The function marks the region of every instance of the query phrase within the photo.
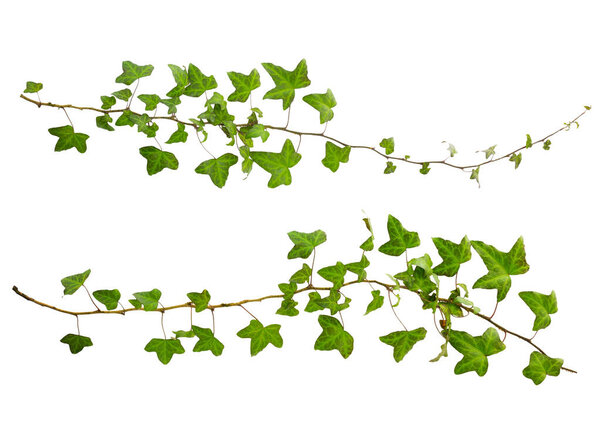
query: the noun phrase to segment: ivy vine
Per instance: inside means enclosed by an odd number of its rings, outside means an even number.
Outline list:
[[[254,357],[270,345],[279,349],[283,346],[282,325],[270,322],[274,316],[261,315],[261,321],[247,306],[267,300],[276,300],[280,304],[274,313],[278,316],[298,317],[301,297],[306,313],[321,312],[316,320],[322,331],[313,344],[316,351],[337,351],[345,359],[354,351],[354,339],[344,321],[343,312],[358,304],[366,316],[388,305],[399,328],[382,329],[380,341],[389,346],[393,359],[399,362],[428,335],[426,327],[408,327],[397,309],[401,297],[412,296],[414,302],[432,314],[432,323],[442,340],[440,353],[430,360],[435,362],[449,355],[449,345],[462,356],[453,369],[455,374],[474,372],[481,377],[487,373],[489,357],[505,351],[507,335],[528,343],[533,350],[521,374],[538,385],[548,376],[557,376],[562,371],[577,372],[563,366],[563,359],[547,355],[533,340],[537,333],[551,325],[551,316],[557,312],[557,299],[554,291],[521,291],[517,295],[532,312],[532,335],[519,334],[494,319],[498,305],[508,297],[512,286],[511,277],[529,271],[523,239],[519,237],[507,253],[482,241],[472,241],[465,235],[458,243],[438,237],[431,238],[441,260],[436,266],[429,254],[411,258],[408,252],[421,244],[419,234],[405,228],[397,218],[389,214],[387,224],[388,240],[377,248],[379,252],[399,259],[401,270],[382,279],[371,277],[369,256],[375,253],[375,237],[369,218],[363,219],[369,236],[359,247],[359,259],[351,262],[342,261],[316,268],[316,251],[328,238],[322,229],[307,233],[296,231],[287,233],[293,245],[286,257],[291,260],[308,260],[288,279],[278,285],[281,293],[229,302],[214,302],[208,290],[188,292],[186,301],[171,305],[162,305],[160,289],[137,291],[124,303],[120,290],[107,288],[91,291],[86,286],[91,270],[63,278],[64,295],[82,294],[82,288],[94,307],[88,311],[74,311],[53,306],[29,296],[14,286],[14,292],[30,302],[75,317],[78,332],[66,334],[61,340],[74,355],[93,345],[91,338],[81,334],[80,317],[101,314],[123,314],[138,311],[159,313],[163,337],[150,339],[144,349],[156,354],[161,363],[168,364],[174,355],[185,353],[184,342],[193,340],[192,352],[208,351],[215,356],[221,355],[226,347],[216,336],[215,310],[227,308],[239,308],[248,314],[250,321],[237,332],[238,337],[249,340],[250,355]],[[472,259],[472,249],[476,252],[487,271],[470,286],[459,279],[460,266]],[[165,313],[174,310],[190,310],[190,323],[167,335],[164,324]],[[475,290],[481,290],[482,299],[493,297],[488,291],[494,291],[496,304],[492,314],[483,314],[476,304]],[[470,333],[464,330],[465,318],[478,318],[490,324],[486,331]],[[194,314],[210,310],[213,325],[202,328],[194,322]],[[353,302],[345,293],[348,287],[360,287],[367,298],[359,303]]]
[[[26,83],[25,94],[35,94],[36,99],[22,94],[22,98],[40,107],[49,107],[63,110],[68,121],[67,125],[48,129],[49,133],[57,138],[54,151],[63,151],[74,148],[81,153],[86,152],[89,135],[75,130],[75,126],[67,110],[85,110],[97,113],[96,124],[98,128],[111,132],[117,127],[134,127],[156,144],[140,146],[139,153],[146,161],[146,169],[150,176],[167,169],[176,170],[180,164],[175,154],[164,149],[157,136],[159,129],[158,122],[171,121],[177,126],[163,144],[186,143],[190,128],[200,145],[210,158],[201,162],[195,169],[196,173],[208,176],[216,187],[222,188],[226,184],[231,168],[241,160],[241,171],[249,176],[255,164],[271,175],[267,186],[271,188],[292,184],[291,170],[301,161],[300,147],[303,137],[316,137],[324,141],[325,154],[321,164],[335,173],[342,163],[348,163],[352,150],[366,150],[380,156],[385,163],[382,170],[385,175],[395,173],[398,163],[413,165],[423,174],[428,174],[434,165],[450,167],[465,172],[479,184],[480,171],[483,166],[503,160],[511,161],[517,169],[522,162],[524,150],[537,145],[549,151],[552,137],[560,132],[569,130],[573,125],[579,126],[579,120],[591,107],[585,106],[583,112],[548,135],[535,140],[527,133],[524,145],[502,154],[496,154],[496,144],[480,151],[485,158],[478,162],[466,165],[455,164],[452,160],[458,151],[453,144],[447,143],[448,157],[435,160],[413,160],[410,155],[397,153],[393,136],[383,138],[378,145],[359,145],[348,143],[327,134],[327,125],[334,117],[333,109],[337,103],[332,90],[304,95],[301,100],[319,113],[318,120],[322,127],[321,131],[302,131],[289,128],[290,116],[297,90],[310,86],[307,64],[303,58],[292,71],[268,62],[261,64],[275,85],[263,95],[263,99],[282,101],[283,111],[287,110],[287,121],[284,127],[266,123],[262,112],[253,102],[252,93],[261,86],[260,72],[254,68],[247,74],[232,71],[227,73],[234,90],[227,97],[216,91],[218,84],[213,75],[206,75],[192,63],[185,67],[169,64],[175,84],[166,94],[146,93],[136,95],[141,80],[154,72],[153,65],[138,65],[130,61],[122,62],[122,73],[114,80],[118,83],[135,87],[121,89],[99,97],[100,106],[83,106],[42,101],[39,94],[44,84],[30,81]],[[177,113],[183,97],[204,98],[204,108],[195,118],[182,119]],[[266,143],[272,131],[281,132],[290,136],[279,151],[262,151],[255,149],[258,142]],[[228,147],[236,147],[222,154],[223,147],[216,147],[219,151],[217,156],[208,142],[210,128],[218,128],[229,140]],[[249,114],[244,122],[238,122],[227,107],[230,102],[249,103]],[[144,110],[134,110],[134,104],[144,104]],[[166,114],[158,115],[158,109],[166,109]]]

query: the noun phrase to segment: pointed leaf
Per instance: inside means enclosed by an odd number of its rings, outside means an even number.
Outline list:
[[[493,328],[489,328],[480,336],[474,337],[465,332],[453,330],[449,330],[449,342],[457,351],[463,354],[463,358],[457,363],[454,370],[455,374],[462,374],[470,371],[474,371],[480,376],[486,375],[488,367],[488,361],[486,357],[500,352],[505,349],[505,345],[500,339],[497,331]]]
[[[81,133],[75,133],[73,127],[70,125],[66,125],[61,127],[55,127],[48,130],[50,134],[59,138],[55,146],[55,150],[56,152],[67,150],[71,148],[76,148],[78,152],[82,153],[86,152],[87,148],[86,142],[89,137],[88,135]]]
[[[85,272],[66,277],[61,280],[61,283],[64,287],[64,295],[71,295],[75,293],[81,286],[83,286],[86,280],[89,276],[92,270],[88,269]]]
[[[144,311],[153,311],[157,309],[159,300],[161,296],[161,291],[157,289],[154,289],[150,291],[139,292],[132,294],[135,298],[143,307]]]
[[[307,76],[307,67],[306,62],[303,58],[293,71],[288,71],[279,66],[269,63],[262,63],[262,65],[274,81],[275,87],[267,92],[263,98],[276,100],[281,99],[283,103],[283,110],[288,109],[295,97],[295,89],[307,87],[311,83]]]
[[[100,98],[102,102],[101,108],[105,110],[109,109],[116,104],[116,98],[113,96],[104,96],[104,95]]]
[[[97,300],[105,306],[107,310],[112,310],[116,308],[120,299],[121,295],[119,290],[115,289],[111,290],[95,290],[92,294],[96,300]]]
[[[339,168],[340,163],[346,163],[349,161],[349,157],[351,150],[351,146],[340,147],[328,141],[326,143],[326,153],[325,157],[322,161],[322,164],[333,172],[336,172]]]
[[[211,297],[210,293],[205,289],[201,293],[193,292],[187,293],[187,296],[194,305],[196,312],[201,312],[207,308]]]
[[[121,90],[119,90],[112,93],[112,95],[118,99],[126,102],[131,98],[132,94],[131,90],[127,88]]]
[[[393,347],[393,356],[396,362],[401,361],[404,357],[413,347],[417,342],[423,340],[427,333],[426,329],[421,327],[410,331],[396,331],[384,336],[379,337],[382,342]]]
[[[336,318],[325,315],[319,315],[318,321],[323,331],[317,339],[314,346],[315,350],[329,351],[332,350],[338,350],[344,359],[349,357],[353,350],[353,337],[347,332],[346,332],[341,324]]]
[[[253,69],[248,76],[241,73],[233,72],[227,72],[228,76],[232,83],[235,89],[235,91],[228,96],[227,101],[246,102],[250,95],[252,90],[260,87],[260,77],[259,72],[255,69]]]
[[[386,156],[387,155],[389,155],[393,153],[395,148],[395,144],[393,136],[389,138],[385,138],[380,142],[379,146],[385,149]]]
[[[180,142],[186,142],[187,140],[188,134],[185,130],[185,125],[181,123],[177,123],[177,129],[170,137],[165,143],[170,144]]]
[[[384,298],[381,294],[380,290],[372,290],[371,293],[373,298],[372,300],[368,305],[365,314],[366,315],[373,311],[378,309],[381,308],[384,302]]]
[[[331,282],[333,285],[333,289],[339,289],[344,283],[344,279],[346,272],[346,266],[342,263],[338,261],[335,265],[322,268],[318,271],[319,275],[326,280]]]
[[[387,228],[390,240],[381,246],[380,246],[379,251],[385,254],[393,256],[400,256],[406,249],[416,247],[420,245],[420,240],[417,232],[413,232],[407,231],[397,219],[391,215],[388,216]]]
[[[432,238],[435,245],[442,260],[443,261],[432,270],[436,274],[451,277],[457,274],[461,264],[471,260],[470,240],[465,235],[459,244],[456,244],[450,241],[440,238]]]
[[[102,114],[104,115],[97,116],[96,119],[96,124],[98,128],[104,129],[108,131],[114,131],[114,129],[109,123],[113,120],[111,116],[107,114]]]
[[[92,341],[89,337],[73,334],[66,334],[60,341],[68,345],[70,350],[72,354],[76,354],[82,351],[85,347],[89,347],[93,345]]]
[[[273,188],[277,187],[282,184],[286,185],[290,185],[292,180],[291,175],[290,168],[294,167],[301,160],[301,155],[295,151],[292,143],[290,139],[286,139],[281,152],[277,153],[256,151],[250,152],[250,158],[271,175],[271,177],[268,183],[268,187]]]
[[[367,278],[366,268],[371,264],[363,253],[360,262],[349,263],[345,265],[346,269],[351,272],[357,275],[358,281],[362,281]]]
[[[536,386],[544,381],[547,375],[554,376],[559,376],[561,368],[564,362],[563,359],[551,358],[537,351],[533,351],[530,356],[530,360],[529,364],[522,372],[524,376],[532,380]]]
[[[306,312],[313,312],[317,311],[322,310],[325,308],[318,303],[322,300],[322,299],[319,293],[314,291],[309,293],[309,301],[306,306],[304,310]]]
[[[153,71],[154,67],[151,65],[137,65],[130,61],[123,61],[122,64],[123,73],[117,77],[115,81],[118,83],[122,83],[127,85],[131,85],[135,81],[143,77],[150,76]]]
[[[203,162],[195,169],[196,173],[209,175],[210,179],[212,180],[213,184],[220,188],[224,186],[228,178],[230,168],[237,163],[238,157],[231,153],[226,153],[215,159],[211,159]]]
[[[154,94],[141,94],[136,97],[145,104],[145,110],[148,111],[155,110],[161,100],[159,95]]]
[[[194,352],[208,351],[212,352],[214,356],[220,356],[225,346],[215,337],[213,331],[207,328],[203,328],[196,326],[192,326],[193,332],[198,339],[198,340],[193,349]]]
[[[290,282],[293,283],[301,284],[305,282],[309,282],[312,273],[312,269],[307,265],[309,264],[304,263],[301,269],[294,273],[290,278]]]
[[[30,81],[26,81],[26,87],[23,93],[36,93],[40,91],[43,87],[43,84]]]
[[[536,331],[543,329],[550,325],[551,321],[550,314],[553,314],[557,312],[557,301],[555,292],[553,291],[548,296],[537,292],[529,291],[519,292],[519,297],[523,300],[536,316],[533,326],[533,330]]]
[[[303,97],[303,101],[305,102],[317,110],[320,114],[320,123],[323,124],[329,121],[333,118],[334,114],[332,108],[337,105],[335,98],[331,90],[327,88],[327,92],[324,94],[310,94]]]
[[[147,171],[149,175],[153,175],[167,168],[174,170],[178,169],[178,161],[174,154],[166,151],[164,151],[152,146],[146,146],[139,149],[140,154],[147,159]]]
[[[255,356],[265,348],[269,343],[278,348],[281,348],[283,344],[283,340],[279,332],[281,325],[277,324],[272,324],[265,327],[257,320],[252,319],[246,328],[241,330],[236,334],[241,338],[251,338],[250,347],[251,356]]]
[[[217,88],[217,83],[214,76],[206,76],[194,65],[190,63],[188,69],[188,73],[189,85],[185,89],[183,94],[187,96],[198,97],[205,93],[206,91]]]
[[[308,258],[316,247],[326,241],[326,234],[321,230],[317,230],[310,233],[306,233],[294,231],[289,232],[288,236],[295,246],[289,251],[287,258],[289,259],[300,258]]]
[[[170,362],[174,354],[183,354],[185,351],[179,339],[169,339],[153,338],[145,347],[145,351],[150,352],[155,352],[158,358],[161,362],[166,365]]]

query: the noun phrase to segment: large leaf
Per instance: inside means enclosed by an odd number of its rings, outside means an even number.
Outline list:
[[[396,362],[401,361],[417,342],[423,340],[427,333],[426,329],[421,327],[410,331],[396,331],[384,336],[379,337],[382,342],[393,347],[393,356]]]
[[[159,360],[164,364],[168,364],[171,360],[174,354],[183,354],[185,351],[179,339],[169,339],[153,338],[145,347],[146,352],[155,352]]]
[[[82,273],[77,274],[66,277],[61,279],[61,283],[64,287],[64,295],[71,295],[75,293],[80,287],[84,285],[91,272],[90,268]]]
[[[135,81],[143,77],[151,76],[154,68],[152,65],[138,65],[130,61],[123,61],[122,64],[123,73],[117,77],[115,81],[118,83],[122,83],[127,85],[131,85]]]
[[[317,230],[310,233],[306,233],[294,231],[289,232],[288,236],[294,244],[287,257],[288,259],[301,258],[307,259],[313,251],[315,247],[325,242],[327,238],[325,233],[321,230]]]
[[[214,356],[220,356],[225,346],[216,338],[211,330],[207,328],[203,328],[196,326],[192,326],[192,330],[194,334],[198,339],[198,340],[193,349],[194,352],[208,351],[212,352]]]
[[[149,175],[153,175],[167,168],[174,170],[178,168],[179,164],[177,159],[173,153],[161,150],[152,146],[146,146],[139,149],[140,154],[147,160],[147,171]]]
[[[505,345],[500,339],[497,331],[493,328],[489,328],[480,336],[474,337],[466,332],[451,330],[449,332],[449,342],[457,351],[463,354],[463,358],[457,363],[454,370],[455,374],[462,374],[470,371],[474,371],[480,376],[486,375],[488,367],[488,361],[486,357],[500,352],[505,349]]]
[[[264,327],[258,320],[251,320],[248,326],[238,332],[237,335],[241,338],[251,338],[250,347],[251,356],[255,356],[265,348],[269,343],[278,348],[281,348],[283,344],[283,340],[279,332],[281,325],[277,324],[272,324]]]
[[[497,301],[502,301],[506,296],[511,286],[511,280],[510,275],[517,275],[526,273],[529,269],[529,265],[526,262],[523,239],[521,236],[515,243],[509,252],[505,253],[498,250],[494,247],[479,241],[470,242],[483,261],[489,272],[477,280],[472,288],[493,289],[497,289]]]
[[[259,72],[255,69],[253,69],[248,76],[241,73],[233,72],[227,72],[228,76],[232,83],[235,89],[235,91],[228,96],[227,100],[229,101],[246,102],[252,91],[260,86],[260,77]]]
[[[290,139],[286,139],[281,152],[279,153],[254,151],[250,152],[250,158],[262,168],[272,175],[268,183],[268,187],[273,188],[277,187],[282,184],[286,185],[290,185],[292,180],[290,169],[296,165],[301,160],[301,155],[295,151],[292,143]]]
[[[398,256],[405,252],[406,249],[416,247],[420,245],[420,240],[417,232],[412,232],[405,230],[400,221],[391,215],[388,216],[387,228],[390,240],[381,246],[380,246],[379,251],[385,254],[393,256]]]
[[[238,157],[231,153],[226,153],[215,159],[211,159],[203,162],[195,169],[196,173],[209,175],[210,179],[212,180],[213,184],[220,188],[224,186],[227,180],[229,173],[229,169],[238,162]]]
[[[519,297],[523,300],[536,316],[533,326],[533,330],[536,331],[543,329],[550,325],[551,321],[550,314],[553,314],[557,312],[557,301],[555,292],[553,291],[548,296],[541,293],[530,291],[519,292]]]
[[[281,67],[270,63],[262,63],[262,65],[274,81],[275,87],[267,92],[264,96],[264,99],[281,99],[283,103],[283,110],[287,110],[294,99],[296,89],[307,87],[311,83],[307,76],[307,67],[306,62],[303,58],[293,71],[288,71]]]
[[[119,290],[114,289],[112,290],[97,290],[92,293],[95,299],[105,306],[107,310],[112,310],[116,308],[120,299],[121,295]]]
[[[533,351],[530,356],[530,360],[529,364],[522,372],[524,376],[532,380],[536,386],[544,381],[547,375],[554,376],[559,376],[561,368],[564,362],[562,359],[554,358],[549,357],[537,351]]]
[[[194,97],[198,97],[205,93],[205,92],[209,90],[214,89],[218,86],[214,76],[206,76],[194,65],[190,63],[188,69],[188,73],[189,85],[187,85],[183,93],[184,95]]]
[[[332,108],[337,105],[335,98],[331,90],[329,88],[325,94],[310,94],[303,97],[303,101],[305,102],[317,110],[320,114],[320,123],[323,124],[329,121],[333,118],[334,114]]]
[[[60,341],[68,345],[70,350],[72,354],[76,354],[82,351],[86,347],[92,346],[93,344],[90,338],[88,337],[75,334],[66,334]]]
[[[433,269],[435,274],[451,277],[457,274],[461,264],[471,260],[470,241],[465,235],[459,244],[440,238],[432,238],[440,256],[443,261]]]
[[[317,339],[314,346],[315,350],[329,351],[332,350],[338,350],[344,359],[349,357],[353,350],[353,337],[347,332],[336,318],[325,315],[319,315],[318,321],[323,331]]]
[[[336,172],[339,168],[340,163],[346,163],[349,161],[349,157],[351,150],[351,146],[340,147],[336,145],[329,141],[326,141],[326,153],[325,157],[322,161],[322,164],[333,172]]]
[[[56,152],[67,150],[71,148],[76,148],[78,152],[82,153],[86,152],[87,148],[86,142],[89,137],[88,135],[81,133],[76,133],[71,125],[66,125],[61,127],[55,127],[48,130],[50,134],[59,138],[55,146],[55,150]]]

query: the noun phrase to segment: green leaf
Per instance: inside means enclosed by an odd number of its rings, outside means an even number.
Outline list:
[[[328,141],[326,143],[326,152],[325,157],[322,161],[322,164],[333,172],[336,172],[339,168],[340,163],[347,163],[349,159],[351,148],[350,146],[340,147]]]
[[[161,291],[157,289],[154,289],[150,291],[139,292],[132,294],[135,298],[143,307],[144,311],[153,311],[158,308],[159,300],[161,296]]]
[[[327,92],[324,94],[310,94],[303,97],[303,101],[305,102],[317,110],[320,114],[320,123],[323,124],[333,119],[334,113],[332,109],[334,107],[337,105],[335,98],[331,90],[327,88]]]
[[[233,72],[228,72],[227,74],[235,89],[235,91],[228,96],[227,101],[246,102],[250,95],[252,90],[260,87],[260,77],[259,72],[254,68],[247,76],[241,73]]]
[[[406,230],[398,220],[390,214],[388,217],[387,228],[390,240],[381,246],[379,247],[379,251],[387,255],[394,256],[398,256],[405,252],[409,248],[420,246],[420,240],[417,232],[411,232]]]
[[[140,154],[147,160],[147,171],[149,175],[153,175],[167,168],[174,170],[178,168],[179,164],[177,159],[174,154],[166,151],[164,151],[152,146],[146,146],[139,149]]]
[[[170,137],[165,143],[170,144],[180,142],[186,142],[187,140],[188,134],[185,130],[185,125],[181,123],[177,122],[177,129]]]
[[[364,251],[372,251],[374,247],[374,236],[373,232],[369,218],[363,218],[363,222],[364,221],[368,231],[370,232],[370,237],[362,243],[362,244],[358,247]]]
[[[347,332],[346,332],[341,324],[336,318],[325,315],[319,315],[318,321],[323,331],[317,339],[314,346],[315,350],[329,351],[332,350],[338,350],[344,359],[349,357],[353,350],[353,337]]]
[[[380,143],[380,147],[384,148],[385,150],[386,155],[390,155],[394,152],[395,146],[394,137],[389,137],[391,138],[386,138],[382,139]]]
[[[174,98],[162,99],[159,102],[168,107],[168,113],[171,114],[175,114],[177,111],[177,105],[181,104],[181,101],[179,97],[172,97]]]
[[[384,302],[384,298],[381,294],[380,290],[372,290],[371,293],[373,298],[372,300],[368,305],[365,314],[366,315],[373,311],[378,309],[381,308]]]
[[[351,301],[351,299],[345,296],[343,303],[339,303],[341,295],[339,291],[335,289],[331,289],[328,297],[315,301],[321,308],[330,310],[331,315],[335,315],[336,313],[348,308]]]
[[[241,127],[238,131],[239,136],[243,143],[252,148],[254,145],[252,138],[260,137],[262,142],[266,141],[271,134],[265,129],[264,125],[260,124],[253,124],[255,125]]]
[[[98,128],[104,129],[108,131],[114,131],[114,129],[109,123],[113,120],[111,116],[107,114],[103,114],[101,115],[96,117],[96,124]]]
[[[274,188],[280,185],[290,185],[292,180],[291,173],[289,169],[295,166],[301,160],[301,155],[295,151],[292,143],[290,139],[286,139],[281,152],[277,153],[256,151],[250,152],[250,158],[271,175],[268,184],[268,188]]]
[[[431,169],[429,166],[429,162],[425,162],[421,164],[421,168],[419,171],[420,173],[424,175],[428,174]]]
[[[109,109],[116,104],[116,98],[112,96],[104,96],[104,95],[100,97],[100,98],[102,102],[101,108],[105,110]]]
[[[430,276],[424,268],[418,267],[413,268],[410,264],[406,271],[394,275],[394,278],[400,279],[408,289],[414,292],[420,292],[420,296],[424,297],[434,292],[437,288],[436,284],[431,281]]]
[[[383,173],[385,174],[389,174],[394,173],[397,167],[391,161],[387,161],[386,164],[386,166]]]
[[[479,255],[488,269],[488,273],[477,280],[472,288],[491,289],[497,289],[497,302],[502,301],[506,296],[511,286],[511,280],[510,275],[518,275],[526,273],[529,269],[529,265],[526,262],[523,239],[521,236],[515,243],[509,252],[505,253],[498,250],[494,247],[486,244],[480,241],[471,241],[472,245]]]
[[[30,81],[26,81],[26,87],[23,93],[36,93],[40,91],[43,87],[43,84]]]
[[[553,291],[548,296],[537,292],[529,291],[519,292],[519,297],[523,300],[536,316],[533,326],[533,330],[536,331],[543,329],[550,325],[551,321],[550,314],[553,314],[557,312],[557,301],[555,292]]]
[[[550,149],[551,141],[551,139],[550,141],[549,139],[544,141],[542,149],[543,148],[544,150],[548,150]]]
[[[181,96],[184,92],[185,88],[189,82],[188,74],[186,69],[169,63],[169,67],[173,75],[174,79],[177,85],[167,93],[167,96],[172,97],[172,98]]]
[[[522,153],[518,153],[516,154],[512,154],[509,159],[509,161],[514,162],[515,166],[515,168],[516,170],[519,166],[522,160]]]
[[[433,269],[434,274],[451,277],[457,274],[462,263],[468,262],[471,258],[470,240],[465,235],[459,244],[437,237],[431,239],[432,240],[437,249],[438,253],[442,259],[442,262]]]
[[[114,289],[112,290],[95,290],[92,294],[96,300],[97,300],[105,306],[107,310],[112,310],[117,308],[121,295],[119,290]]]
[[[145,110],[148,111],[155,110],[161,100],[159,95],[154,94],[141,94],[136,97],[145,104]]]
[[[283,344],[283,340],[279,332],[281,325],[277,324],[272,324],[265,327],[257,320],[252,319],[248,326],[238,332],[237,335],[241,338],[251,338],[250,349],[251,356],[255,356],[264,349],[269,343],[278,348],[281,348]]]
[[[344,283],[344,279],[346,272],[346,266],[342,263],[338,261],[335,265],[322,268],[317,272],[321,277],[333,284],[333,289],[339,289]]]
[[[66,344],[67,344],[72,354],[76,354],[82,351],[86,347],[94,346],[91,340],[89,337],[73,334],[67,334],[59,341]]]
[[[133,307],[137,309],[141,309],[142,307],[142,305],[138,300],[134,299],[128,299],[129,303],[132,304]]]
[[[203,162],[195,169],[196,173],[209,175],[210,179],[212,180],[213,184],[220,188],[224,186],[228,178],[230,168],[237,163],[238,157],[231,153],[226,153],[215,159],[211,159]]]
[[[299,310],[295,308],[299,303],[291,298],[285,298],[282,302],[280,308],[275,313],[279,315],[290,316],[296,316],[299,314]]]
[[[244,145],[240,147],[239,148],[239,152],[243,159],[241,166],[242,170],[242,172],[248,175],[251,172],[254,161],[250,158],[250,150],[248,146]]]
[[[564,361],[563,359],[553,358],[547,356],[537,351],[533,351],[530,356],[529,365],[522,371],[524,376],[532,380],[536,386],[544,381],[547,375],[554,376],[558,376]]]
[[[173,331],[174,335],[175,333],[176,338],[193,338],[195,335],[192,329],[187,331],[183,330],[179,330],[177,331]]]
[[[135,81],[143,77],[150,76],[153,71],[154,67],[151,65],[138,65],[130,61],[123,61],[122,64],[123,73],[117,77],[115,81],[118,83],[122,83],[126,85],[131,85]]]
[[[380,341],[393,347],[393,356],[396,362],[400,362],[404,357],[413,347],[417,342],[423,340],[425,337],[427,332],[425,328],[421,327],[410,331],[396,331],[384,336],[379,337]]]
[[[294,244],[293,248],[289,252],[287,256],[288,259],[301,258],[305,259],[309,257],[315,248],[326,241],[326,234],[321,230],[317,230],[310,233],[306,233],[294,231],[288,232],[288,236]]]
[[[112,95],[118,99],[126,102],[131,98],[132,94],[131,90],[127,88],[121,90],[119,90],[112,93]]]
[[[463,358],[457,363],[454,370],[455,374],[462,374],[470,371],[474,371],[480,376],[486,375],[488,367],[488,361],[486,357],[500,352],[505,349],[505,345],[500,339],[497,331],[493,328],[489,328],[480,336],[474,337],[466,332],[451,330],[449,332],[449,342],[457,351],[463,354]]]
[[[71,295],[75,293],[79,288],[83,286],[86,280],[89,276],[91,272],[91,268],[81,273],[65,277],[61,281],[61,283],[64,287],[64,291],[63,295]]]
[[[304,310],[306,312],[313,312],[317,311],[322,310],[325,308],[318,303],[322,300],[322,299],[319,293],[314,291],[309,293],[309,301],[306,306]]]
[[[198,97],[205,93],[206,91],[217,88],[217,83],[214,76],[206,76],[194,65],[190,63],[188,69],[188,73],[189,83],[186,87],[183,94],[187,96]]]
[[[198,340],[193,349],[194,352],[208,351],[212,352],[214,356],[220,356],[225,346],[216,338],[211,330],[207,328],[203,328],[196,326],[192,326],[193,331]]]
[[[205,288],[201,293],[193,292],[187,293],[187,296],[194,305],[196,312],[200,312],[206,309],[211,298],[210,294]]]
[[[528,148],[532,147],[532,139],[530,135],[528,133],[526,136],[526,142],[525,147]]]
[[[475,180],[478,184],[480,187],[479,174],[480,170],[480,166],[478,166],[478,167],[472,170],[471,171],[470,179]]]
[[[311,82],[307,76],[307,66],[306,62],[303,58],[293,71],[288,71],[279,66],[269,63],[261,63],[264,68],[274,81],[275,87],[267,92],[263,98],[276,100],[280,98],[283,102],[283,110],[288,109],[295,97],[295,90],[309,86]]]
[[[289,282],[294,283],[301,284],[305,282],[309,282],[312,273],[312,269],[307,265],[309,264],[304,263],[301,269],[296,272],[291,276]]]
[[[132,119],[133,113],[129,110],[127,109],[123,111],[123,112],[117,119],[115,123],[116,126],[128,126],[133,127],[134,123]]]
[[[150,352],[155,352],[159,360],[164,364],[168,364],[171,360],[174,354],[183,354],[185,351],[179,339],[169,339],[153,338],[145,347],[145,351]]]
[[[295,294],[298,288],[297,284],[295,282],[291,282],[289,283],[282,283],[278,285],[278,286],[280,290],[283,294],[283,298],[286,299],[291,299]]]
[[[360,262],[349,263],[345,265],[346,269],[351,272],[357,275],[358,281],[362,281],[367,278],[366,268],[371,264],[363,253]]]
[[[61,127],[55,127],[48,130],[50,134],[59,138],[55,146],[55,150],[56,152],[67,150],[71,148],[76,148],[78,152],[82,153],[86,152],[87,148],[86,142],[89,137],[88,135],[81,133],[75,133],[73,127],[70,125],[66,125]]]
[[[494,145],[490,147],[487,149],[482,151],[485,153],[485,158],[487,159],[495,155],[495,149],[497,146],[498,145]]]

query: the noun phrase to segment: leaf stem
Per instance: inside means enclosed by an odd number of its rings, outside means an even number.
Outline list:
[[[70,124],[74,131],[74,127],[73,123],[70,118],[69,115],[66,110],[65,107],[61,107],[70,123]]]
[[[260,323],[259,319],[255,316],[241,304],[238,305],[243,309],[252,317],[257,321],[259,321],[259,323]]]
[[[388,294],[388,299],[390,306],[391,309],[394,315],[400,324],[401,324],[405,331],[409,331],[408,330],[397,314],[394,307],[392,303],[391,296],[391,292],[388,288],[387,292]]]
[[[101,310],[96,304],[93,299],[91,294],[90,293],[88,289],[85,285],[86,284],[82,284],[82,286],[86,291],[90,299],[90,300],[95,307],[96,307],[97,311],[101,311]]]
[[[195,131],[196,136],[198,140],[198,141],[203,149],[214,159],[216,159],[216,158],[205,146],[200,139],[198,132],[199,131]]]

